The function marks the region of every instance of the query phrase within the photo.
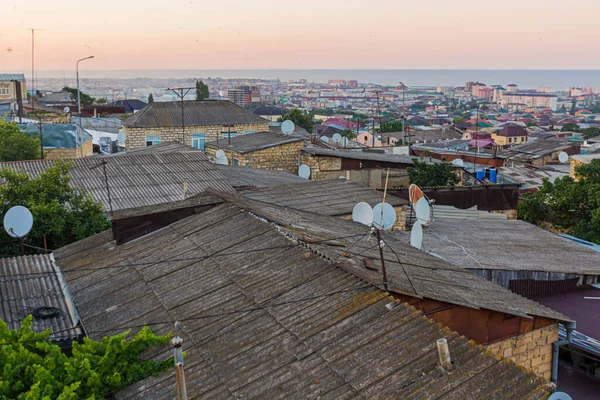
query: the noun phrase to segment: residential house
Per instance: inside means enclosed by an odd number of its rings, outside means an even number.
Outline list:
[[[272,122],[277,122],[279,118],[283,117],[285,114],[285,110],[279,108],[268,106],[258,106],[254,111],[254,113],[264,119],[268,120]]]
[[[510,167],[501,167],[497,168],[497,179],[498,183],[517,183],[521,185],[521,191],[537,191],[542,185],[544,180],[547,179],[551,182],[558,178],[564,177],[569,175],[567,171],[562,170],[549,165],[541,166],[537,166],[530,164],[525,164],[525,165]]]
[[[40,97],[39,102],[42,106],[49,107],[61,107],[72,106],[77,103],[72,99],[70,92],[63,90],[62,91],[52,92],[46,92],[44,91],[40,92]]]
[[[24,74],[4,74],[0,73],[0,117],[6,114],[17,113],[17,104],[19,99],[27,100],[27,89]]]
[[[407,398],[444,395],[449,398],[547,398],[551,387],[543,378],[551,376],[551,347],[557,336],[557,322],[568,318],[503,289],[467,271],[396,241],[392,233],[382,232],[388,277],[387,290],[382,283],[379,250],[367,241],[371,229],[349,221],[227,196],[226,202],[203,213],[187,217],[160,230],[118,246],[107,232],[55,251],[56,263],[66,278],[83,324],[93,339],[146,325],[163,334],[177,327],[186,353],[187,391],[199,396],[261,398],[311,398],[321,396],[349,396]],[[173,371],[136,383],[118,394],[118,398],[162,399],[175,393]],[[495,341],[517,351],[514,357],[524,368],[495,357],[477,344],[487,345]],[[442,337],[448,341],[453,365],[449,374],[440,369],[435,343]],[[466,339],[431,321],[446,320],[463,329]],[[106,269],[120,265],[118,274],[106,274]],[[410,267],[401,263],[398,254],[410,261]],[[399,302],[410,298],[415,307]],[[129,266],[133,260],[143,267]]]
[[[511,146],[524,143],[528,141],[528,133],[526,128],[521,126],[511,125],[507,125],[500,129],[495,131],[491,133],[491,138],[494,142],[500,146],[505,147]]]
[[[200,101],[192,101],[154,102],[123,121],[123,128],[126,135],[126,150],[154,145],[164,142],[177,141],[204,151],[206,142],[213,141],[219,138],[269,130],[269,121],[228,101],[222,100],[204,100]]]
[[[133,114],[138,112],[148,105],[148,103],[142,101],[137,99],[125,99],[121,100],[117,100],[108,104],[110,106],[120,107],[124,107],[125,113],[129,114]]]
[[[35,137],[42,138],[44,153],[44,158],[49,160],[58,159],[75,159],[88,157],[93,154],[93,136],[85,130],[80,128],[75,124],[50,123],[42,125],[42,132],[41,136],[39,124],[18,124],[21,130],[26,132],[30,135]]]
[[[576,168],[580,166],[585,164],[589,164],[595,159],[600,159],[600,154],[575,154],[570,156],[569,160],[570,162],[570,175],[573,179],[577,180],[579,179],[576,173]]]
[[[297,173],[299,165],[298,161],[301,151],[304,146],[304,139],[299,136],[279,133],[268,131],[237,136],[229,138],[226,133],[222,139],[206,143],[205,152],[210,156],[216,159],[216,152],[220,150],[224,152],[229,165],[267,169],[283,171],[291,173]]]
[[[501,152],[507,157],[506,162],[506,166],[534,165],[542,166],[548,164],[559,164],[559,154],[563,152],[569,155],[575,155],[580,153],[580,142],[571,142],[565,139],[552,137],[547,139],[540,138],[531,142],[507,148]]]

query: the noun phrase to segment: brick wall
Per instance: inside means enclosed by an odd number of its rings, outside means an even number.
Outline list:
[[[574,180],[578,181],[579,180],[579,176],[578,178],[575,173],[575,169],[580,166],[584,164],[583,163],[577,160],[571,159],[570,162],[570,175]]]
[[[83,152],[83,157],[87,157],[93,155],[93,148],[92,139],[82,144],[82,149],[74,148],[56,148],[44,149],[44,159],[66,159],[81,158]]]
[[[303,140],[298,142],[290,143],[242,154],[223,148],[222,149],[227,157],[230,165],[233,165],[233,158],[237,159],[239,166],[251,167],[255,168],[284,171],[293,174],[297,174],[298,170],[298,158],[304,145]],[[206,154],[210,156],[215,157],[217,149],[206,147]]]
[[[314,156],[306,154],[301,154],[300,160],[301,164],[305,164],[309,166],[311,170],[311,180],[320,180],[329,179],[331,171],[341,171],[341,158],[336,157],[320,156]]]
[[[487,349],[497,354],[509,359],[542,377],[549,379],[551,378],[552,364],[552,344],[558,340],[558,325],[554,324],[544,328],[535,330],[528,333],[488,345]]]
[[[182,142],[188,145],[192,146],[192,134],[205,133],[207,142],[216,140],[218,135],[220,141],[222,133],[228,130],[221,125],[212,125],[210,126],[193,126],[185,127],[185,131],[180,127],[135,128],[123,127],[126,137],[126,150],[143,147],[146,147],[146,136],[152,136],[159,135],[161,143],[175,141]],[[234,127],[229,128],[231,132],[236,132],[240,135],[247,131],[253,130],[259,132],[269,130],[269,122],[255,124],[239,124]]]

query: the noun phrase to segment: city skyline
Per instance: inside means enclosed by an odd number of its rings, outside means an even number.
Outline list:
[[[107,70],[122,69],[398,69],[424,68],[445,69],[595,69],[600,61],[600,55],[589,52],[589,45],[600,38],[594,19],[595,11],[600,11],[600,4],[591,0],[583,1],[587,13],[581,14],[564,2],[535,0],[520,2],[510,0],[501,5],[484,5],[473,0],[462,1],[459,5],[438,0],[415,4],[401,4],[385,0],[368,9],[364,2],[335,0],[327,3],[307,0],[300,6],[282,4],[273,0],[263,0],[260,4],[231,0],[202,5],[196,0],[186,0],[167,4],[152,0],[125,3],[109,0],[100,6],[69,0],[59,0],[50,5],[40,0],[33,0],[25,4],[12,0],[5,11],[0,33],[0,65],[3,70],[27,70],[31,68],[31,28],[36,28],[36,70],[72,70],[77,59],[94,54],[95,59],[81,64],[81,69]]]

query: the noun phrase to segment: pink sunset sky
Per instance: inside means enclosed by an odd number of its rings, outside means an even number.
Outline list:
[[[82,69],[166,69],[391,68],[596,69],[600,66],[600,54],[596,49],[600,34],[597,22],[600,14],[600,0],[580,0],[576,6],[565,0],[508,0],[492,2],[469,0],[448,1],[444,0],[412,1],[384,0],[306,0],[300,1],[262,0],[169,0],[104,0],[100,2],[84,0],[3,0],[0,30],[0,71],[31,69],[31,28],[42,29],[36,32],[36,70],[73,70],[77,59],[94,54],[95,59],[82,64]]]

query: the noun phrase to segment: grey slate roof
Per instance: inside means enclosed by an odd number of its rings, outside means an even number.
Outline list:
[[[318,214],[343,216],[352,214],[354,206],[359,202],[366,202],[373,206],[382,202],[383,193],[351,181],[342,180],[308,181],[304,180],[304,182],[251,191],[243,192],[242,196],[249,199],[261,201],[285,207],[313,212]],[[388,194],[385,201],[395,206],[409,203],[398,197]]]
[[[238,135],[234,137],[221,139],[217,141],[213,141],[206,143],[206,146],[212,148],[223,149],[243,154],[286,144],[299,142],[304,140],[303,138],[296,136],[282,134],[269,131],[270,132],[260,132],[242,135]]]
[[[190,152],[144,153],[129,154],[115,157],[94,157],[72,160],[71,179],[71,185],[84,188],[97,200],[102,202],[107,210],[109,209],[108,196],[101,162],[105,159],[113,210],[127,209],[164,203],[181,200],[183,196],[183,183],[186,178],[188,182],[188,196],[201,193],[210,188],[234,194],[234,189],[209,161],[204,153],[197,151]],[[50,160],[28,161],[0,163],[0,168],[5,167],[26,172],[35,176],[55,163]]]
[[[389,310],[384,306],[392,300],[385,293],[289,240],[272,225],[231,204],[224,204],[203,214],[190,217],[132,242],[116,247],[107,232],[56,251],[56,256],[70,286],[89,335],[96,338],[149,324],[159,333],[171,332],[177,320],[181,328],[175,333],[184,339],[187,392],[194,398],[240,399],[371,398],[515,398],[546,399],[550,388],[548,383],[510,362],[499,360],[483,348],[432,322],[407,304]],[[171,399],[176,389],[172,370],[132,385],[116,395],[120,399]],[[447,337],[457,368],[452,374],[440,374],[435,340]],[[172,356],[172,348],[165,347],[154,355],[163,358]]]
[[[0,317],[7,325],[9,329],[18,329],[26,315],[33,314],[32,330],[40,332],[50,328],[54,333],[50,337],[53,341],[70,340],[75,340],[83,335],[78,316],[65,281],[59,269],[53,266],[53,255],[32,255],[19,257],[0,258]]]
[[[408,164],[413,165],[413,158],[420,158],[416,156],[389,154],[365,151],[352,151],[328,149],[315,147],[305,147],[302,151],[308,154],[320,156],[338,157],[352,159],[378,161],[390,163]],[[435,159],[425,159],[425,162],[436,163],[442,162]]]
[[[17,80],[18,81],[23,81],[26,79],[25,78],[24,74],[12,74],[0,73],[0,81],[4,82],[9,81]]]
[[[552,154],[556,152],[563,151],[572,148],[578,147],[578,145],[561,138],[555,138],[541,139],[542,138],[502,150],[502,154],[506,155],[511,160],[517,160],[526,162],[529,161],[534,161]]]
[[[215,167],[227,180],[234,188],[253,188],[270,187],[295,183],[302,183],[307,180],[296,175],[281,171],[259,169],[227,165],[216,164]]]
[[[431,251],[460,266],[472,269],[509,270],[518,271],[540,271],[544,272],[600,275],[600,254],[536,226],[520,220],[451,220],[435,220],[432,226],[436,234],[424,228],[424,248]],[[472,252],[472,256],[468,257],[458,245],[463,246]],[[408,239],[409,233],[397,233],[403,235]],[[442,239],[449,237],[451,241]]]
[[[268,121],[251,112],[246,110],[231,102],[224,100],[204,100],[202,101],[184,101],[184,117],[186,126],[200,126],[234,124],[246,124],[267,123]],[[181,127],[181,101],[174,101],[172,102],[155,102],[148,105],[138,112],[123,121],[124,127],[137,128],[168,127]]]
[[[118,153],[118,155],[133,154],[149,154],[187,152],[201,152],[201,150],[195,148],[180,142],[164,142],[157,144],[149,146],[137,148],[129,150],[125,153]]]

